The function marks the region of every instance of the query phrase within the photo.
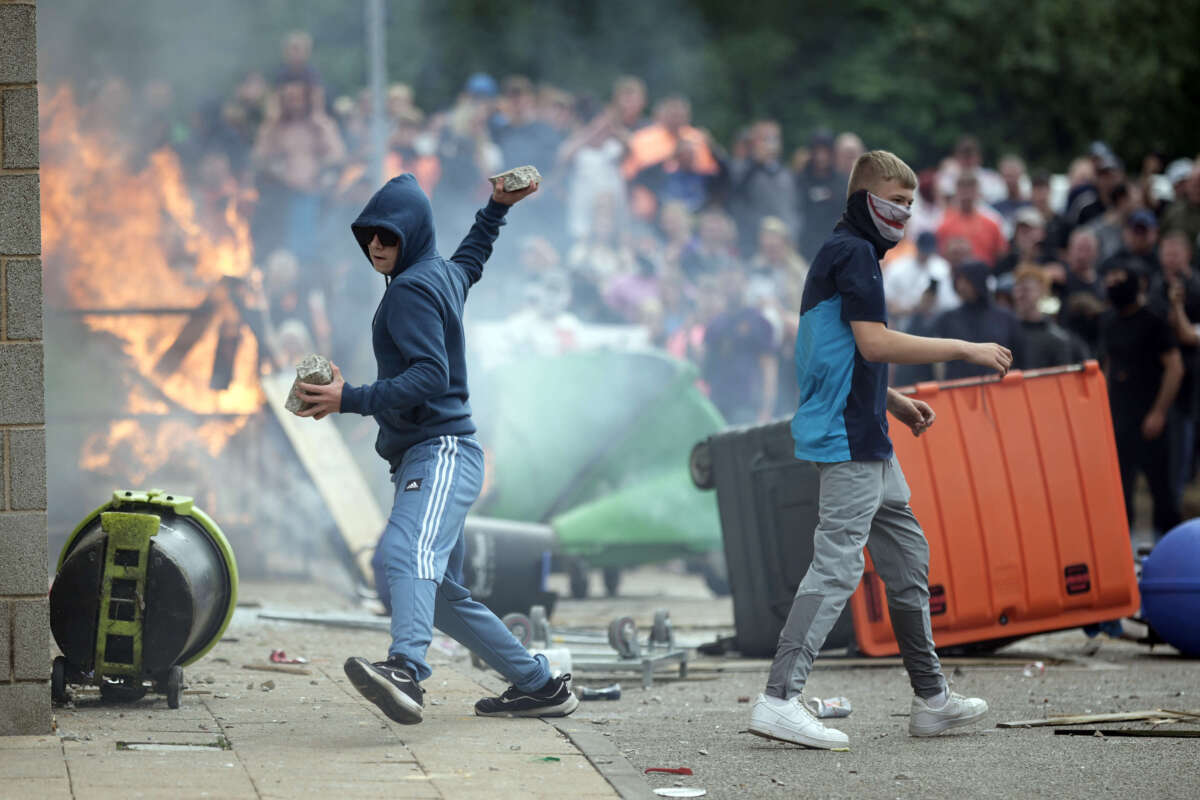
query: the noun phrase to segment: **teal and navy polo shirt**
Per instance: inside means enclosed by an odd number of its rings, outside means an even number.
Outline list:
[[[800,394],[799,407],[791,424],[797,459],[819,462],[864,461],[887,460],[893,453],[886,413],[888,364],[867,361],[857,348],[849,322],[857,321],[887,322],[881,269],[875,246],[844,223],[839,224],[814,258],[804,286],[795,355]]]

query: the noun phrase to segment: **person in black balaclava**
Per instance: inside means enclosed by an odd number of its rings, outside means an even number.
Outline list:
[[[1179,390],[1184,371],[1180,350],[1168,324],[1147,306],[1145,295],[1147,279],[1138,262],[1132,259],[1114,266],[1105,273],[1104,280],[1112,310],[1101,322],[1099,349],[1100,361],[1107,378],[1110,405],[1127,513],[1133,524],[1133,492],[1139,471],[1146,475],[1153,501],[1153,523],[1157,539],[1181,521],[1181,514],[1169,477],[1169,441],[1165,434],[1168,413]]]
[[[960,339],[972,342],[997,342],[1012,351],[1014,364],[1024,363],[1024,339],[1018,319],[1009,310],[993,305],[988,280],[991,271],[984,262],[972,261],[961,265],[954,273],[954,287],[962,301],[962,305],[941,315],[935,323],[933,336]],[[991,370],[963,361],[956,361],[946,364],[946,379],[954,379],[989,375]]]

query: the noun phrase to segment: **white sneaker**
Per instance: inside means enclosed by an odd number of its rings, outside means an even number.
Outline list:
[[[752,708],[749,732],[758,736],[797,744],[813,748],[828,749],[848,746],[848,736],[839,730],[824,727],[803,704],[799,695],[785,702],[759,694]]]
[[[970,724],[980,719],[988,710],[987,702],[979,698],[969,698],[950,692],[944,705],[939,708],[931,707],[926,700],[918,696],[913,698],[911,705],[909,727],[910,735],[918,737],[935,736],[949,729]]]

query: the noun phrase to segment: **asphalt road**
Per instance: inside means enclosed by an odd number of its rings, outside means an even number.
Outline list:
[[[1096,713],[1161,708],[1200,711],[1200,661],[1183,659],[1170,647],[1148,648],[1128,642],[1105,639],[1093,654],[1083,633],[1077,630],[1031,637],[998,652],[1009,661],[993,666],[947,666],[955,691],[987,699],[990,715],[975,727],[932,739],[913,739],[906,734],[910,689],[901,667],[845,667],[819,661],[809,684],[810,695],[849,697],[854,713],[835,724],[850,736],[850,752],[815,751],[767,741],[745,733],[750,706],[742,701],[762,691],[769,665],[764,661],[696,662],[688,681],[664,679],[644,691],[633,675],[617,676],[624,688],[621,701],[583,703],[575,717],[593,723],[641,773],[647,767],[690,767],[693,777],[646,775],[648,788],[678,785],[703,787],[713,798],[758,797],[1087,798],[1200,798],[1200,739],[1130,738],[1055,735],[1052,728],[997,729],[998,721],[1042,718],[1049,714]],[[668,607],[681,636],[696,640],[731,630],[732,608],[728,599],[712,599],[698,577],[644,568],[625,577],[620,597],[561,602],[553,622],[560,625],[598,627],[617,614],[629,614],[647,626],[656,608]],[[606,685],[611,677],[576,673],[576,685]],[[1026,678],[1024,664],[1041,660],[1046,670]],[[1150,728],[1148,723],[1109,723],[1103,727]],[[1200,728],[1196,725],[1167,725],[1162,728]]]

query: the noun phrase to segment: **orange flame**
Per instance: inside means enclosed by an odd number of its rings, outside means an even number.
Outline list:
[[[225,278],[252,278],[253,258],[249,226],[235,195],[228,198],[222,213],[204,214],[192,199],[177,154],[166,148],[150,153],[138,164],[125,135],[95,123],[98,109],[78,106],[70,88],[63,86],[41,102],[41,146],[42,236],[47,301],[53,306],[101,311],[148,309],[179,309],[179,313],[84,314],[81,318],[91,331],[113,336],[128,359],[128,397],[112,399],[117,414],[169,414],[173,408],[197,414],[250,415],[264,405],[258,379],[259,343],[241,316]],[[86,469],[107,469],[118,451],[135,462],[147,475],[179,448],[199,444],[212,456],[218,453],[247,420],[221,419],[190,428],[184,423],[159,423],[153,436],[142,432],[137,421],[115,421],[107,434],[94,436],[85,444],[80,465]],[[220,355],[231,363],[231,376],[225,388],[210,386],[222,336],[238,344]]]

